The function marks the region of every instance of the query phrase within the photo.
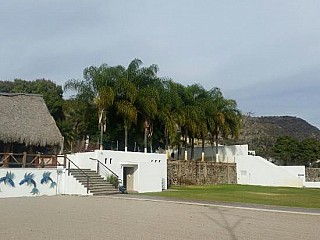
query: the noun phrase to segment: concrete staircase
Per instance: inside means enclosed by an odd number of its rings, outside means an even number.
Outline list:
[[[90,169],[80,169],[82,170],[76,169],[70,169],[70,174],[77,179],[80,183],[86,187],[87,185],[87,177],[82,173],[84,172],[90,178],[89,183],[89,192],[96,196],[101,196],[106,195],[115,194],[119,193],[118,189],[116,188],[110,183],[105,180],[96,172]]]

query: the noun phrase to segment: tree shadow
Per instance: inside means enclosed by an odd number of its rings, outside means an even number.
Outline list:
[[[245,219],[247,218],[243,217],[239,219],[233,223],[230,223],[227,219],[225,215],[221,209],[216,209],[221,217],[222,221],[222,222],[210,216],[206,213],[202,212],[203,215],[216,224],[222,228],[228,231],[231,240],[237,240],[238,238],[235,232],[236,229],[239,224]]]

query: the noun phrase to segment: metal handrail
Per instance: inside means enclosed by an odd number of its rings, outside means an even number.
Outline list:
[[[97,162],[97,172],[99,172],[99,164],[100,164],[108,170],[115,176],[116,176],[118,180],[119,178],[119,176],[104,164],[99,160],[94,158],[89,158],[89,159],[98,161]]]
[[[68,172],[68,176],[70,176],[70,162],[78,169],[82,172],[81,173],[85,175],[87,179],[87,194],[89,193],[90,187],[89,183],[90,181],[90,177],[80,168],[70,159],[67,157],[66,158],[68,161],[68,169],[67,167]]]

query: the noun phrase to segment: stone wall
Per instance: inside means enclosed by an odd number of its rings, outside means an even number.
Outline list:
[[[174,161],[168,161],[167,165],[168,167],[168,185],[192,185],[215,184],[236,184],[237,182],[236,164],[232,163],[217,163],[213,162],[189,161],[178,160]]]
[[[305,171],[306,171],[305,176],[307,182],[320,182],[320,168],[306,168]]]

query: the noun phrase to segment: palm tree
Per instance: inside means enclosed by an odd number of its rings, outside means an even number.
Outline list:
[[[222,94],[219,88],[214,88],[209,91],[210,96],[212,97],[212,101],[210,105],[210,112],[207,112],[208,116],[208,124],[209,130],[214,137],[216,152],[216,161],[218,161],[218,154],[219,136],[223,137],[227,137],[230,135],[233,137],[237,137],[239,133],[240,128],[241,116],[241,111],[237,108],[237,104],[235,100],[231,99],[225,99]]]
[[[185,147],[185,160],[189,159],[188,158],[187,153],[188,140],[191,147],[191,154],[190,158],[194,160],[194,144],[195,138],[201,137],[201,133],[206,131],[205,126],[206,128],[204,110],[202,104],[203,99],[207,96],[205,89],[199,84],[194,84],[184,88],[180,91],[180,95],[183,100],[183,105],[180,109],[180,113],[181,118],[180,125],[183,129],[185,134],[185,141],[184,139]]]
[[[115,103],[117,114],[121,115],[123,119],[124,123],[125,137],[125,151],[127,151],[128,141],[128,130],[132,123],[137,124],[137,117],[138,111],[135,105],[135,102],[137,98],[138,91],[135,85],[132,80],[132,78],[136,77],[137,72],[136,72],[139,66],[139,60],[136,59],[131,62],[126,70],[124,69],[122,73],[122,77],[118,79],[115,86],[116,94],[116,103]]]
[[[175,83],[171,79],[163,81],[162,88],[159,88],[159,92],[160,98],[158,106],[158,112],[157,116],[164,130],[165,142],[165,148],[168,154],[169,147],[173,142],[177,135],[177,128],[180,118],[179,120],[180,115],[178,110],[182,105],[182,100],[179,95],[177,91],[179,84]]]
[[[137,102],[138,112],[142,118],[144,131],[144,152],[147,152],[147,138],[152,136],[152,122],[155,117],[157,113],[157,104],[159,97],[159,95],[155,87],[146,87],[139,90]]]
[[[84,76],[84,80],[72,79],[67,81],[64,87],[65,90],[76,90],[78,98],[93,104],[97,107],[100,131],[100,149],[103,149],[103,133],[106,129],[107,111],[113,104],[114,96],[114,91],[113,89],[115,80],[117,79],[117,74],[119,71],[119,67],[110,67],[105,64],[103,64],[99,67],[92,66],[85,69],[83,74]]]
[[[134,59],[130,64],[128,68],[129,75],[128,79],[134,83],[137,88],[138,92],[136,102],[135,100],[135,105],[138,111],[138,114],[143,123],[144,135],[144,152],[147,152],[147,138],[152,136],[152,120],[156,117],[159,98],[158,88],[161,84],[157,76],[158,66],[153,64],[148,67],[139,67],[142,65],[142,61],[138,59]]]

